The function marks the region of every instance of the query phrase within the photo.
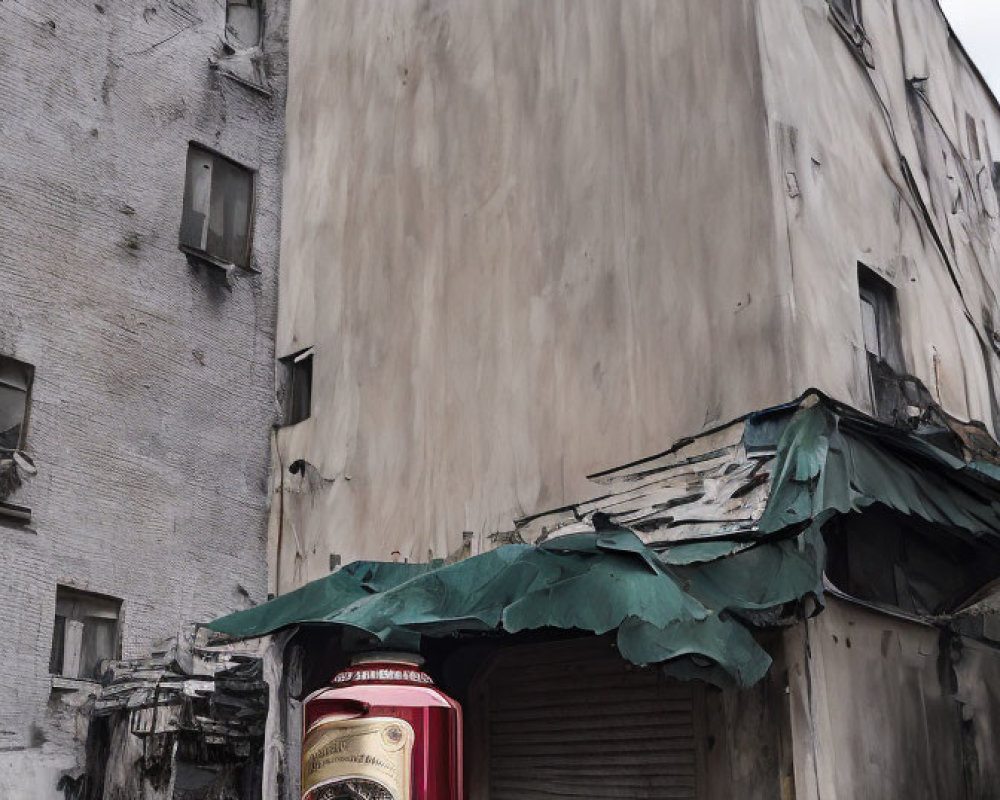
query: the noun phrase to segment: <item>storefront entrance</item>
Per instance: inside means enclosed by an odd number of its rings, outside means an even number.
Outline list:
[[[656,668],[636,668],[619,657],[608,638],[589,639],[507,648],[491,658],[474,682],[467,707],[469,800],[600,800],[605,798],[698,800],[705,762],[697,744],[705,739],[699,733],[704,717],[704,689],[700,683],[669,680]]]

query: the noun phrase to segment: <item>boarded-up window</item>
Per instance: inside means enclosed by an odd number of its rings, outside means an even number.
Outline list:
[[[249,47],[258,45],[261,38],[261,9],[260,0],[227,0],[227,17],[226,21],[227,33],[240,44]]]
[[[313,349],[309,348],[287,357],[280,359],[280,379],[283,395],[281,404],[282,408],[282,425],[293,425],[311,417],[311,405],[313,358]]]
[[[29,397],[34,368],[29,365],[11,358],[0,356],[0,452],[23,449]]]
[[[56,608],[50,662],[50,673],[65,677],[91,680],[100,678],[102,661],[119,658],[119,620],[121,601],[111,597],[83,592],[59,585],[56,597]]]
[[[249,266],[252,201],[254,180],[252,171],[220,155],[192,143],[188,151],[183,213],[180,235],[180,244],[183,249],[225,265]]]

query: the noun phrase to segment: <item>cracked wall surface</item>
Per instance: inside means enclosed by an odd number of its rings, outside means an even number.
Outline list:
[[[860,29],[842,23],[825,0],[723,3],[647,2],[303,2],[294,5],[278,356],[314,347],[312,417],[277,434],[270,539],[271,590],[286,591],[353,559],[446,557],[472,532],[477,553],[519,516],[585,496],[585,474],[661,451],[674,440],[817,388],[858,408],[873,409],[858,295],[859,264],[892,284],[898,304],[902,368],[944,412],[995,429],[1000,393],[996,299],[999,234],[992,153],[1000,160],[1000,112],[933,1],[867,0]],[[287,469],[300,458],[315,466],[322,484]],[[981,148],[977,159],[966,141],[966,114],[974,120]]]
[[[996,329],[1000,231],[993,159],[1000,159],[1000,108],[951,33],[936,0],[869,0],[863,4],[863,46],[853,45],[824,0],[781,0],[759,4],[759,25],[773,170],[795,184],[776,196],[775,221],[781,246],[775,253],[793,290],[794,370],[798,383],[815,386],[860,408],[871,409],[857,291],[857,264],[862,264],[893,285],[899,309],[904,369],[922,382],[935,402],[957,418],[982,421],[995,432],[1000,373]],[[967,117],[975,124],[978,156],[969,143]]]
[[[752,1],[492,1],[314,2],[293,4],[290,35],[292,53],[278,347],[280,357],[314,345],[312,417],[277,436],[272,552],[281,591],[329,572],[330,556],[379,559],[444,557],[463,546],[463,530],[482,535],[511,528],[511,517],[563,503],[587,491],[585,475],[710,424],[788,398],[786,288],[774,266],[763,98]],[[301,458],[330,480],[317,489],[287,467]]]
[[[0,352],[36,366],[26,447],[39,469],[9,501],[32,508],[30,526],[0,525],[0,597],[4,654],[0,661],[0,797],[55,797],[58,775],[80,771],[78,706],[88,692],[52,692],[48,670],[57,583],[122,598],[122,656],[145,655],[155,639],[175,633],[184,622],[201,621],[265,598],[265,548],[269,461],[268,430],[275,417],[273,376],[286,54],[286,2],[268,3],[262,52],[269,86],[255,88],[210,65],[225,37],[225,3],[166,0],[41,1],[0,3],[0,336]],[[188,142],[195,141],[256,170],[253,251],[254,270],[233,269],[228,286],[216,268],[190,264],[178,247]]]

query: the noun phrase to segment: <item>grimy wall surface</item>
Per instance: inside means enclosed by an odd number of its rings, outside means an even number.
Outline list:
[[[271,523],[272,587],[283,591],[329,572],[332,553],[343,560],[446,557],[470,530],[477,550],[516,516],[589,495],[585,474],[664,448],[675,438],[789,397],[790,281],[775,260],[773,209],[755,17],[750,0],[578,0],[475,2],[464,0],[302,0],[293,4],[277,355],[315,346],[312,417],[277,436],[274,513]],[[293,475],[287,468],[302,458],[310,465]]]
[[[946,638],[937,626],[870,610],[851,602],[828,597],[823,613],[787,631],[785,645],[795,769],[795,797],[801,800],[869,800],[892,797],[918,797],[933,800],[977,799],[990,800],[999,796],[994,732],[1000,711],[994,687],[1000,672],[1000,654],[995,647],[956,637]]]
[[[1000,160],[1000,109],[951,34],[936,0],[866,0],[863,4],[864,47],[855,47],[846,40],[824,0],[778,0],[758,4],[771,154],[778,193],[778,258],[791,278],[790,298],[795,334],[794,371],[798,385],[814,385],[862,409],[870,406],[857,288],[858,262],[883,276],[896,290],[905,371],[917,377],[945,410],[960,418],[980,420],[996,430],[996,391],[1000,386],[997,289],[1000,285],[1000,232],[994,159]],[[968,133],[974,126],[978,159]]]
[[[153,640],[175,633],[184,622],[200,621],[264,598],[270,426],[274,419],[273,373],[287,21],[283,2],[268,10],[264,47],[273,93],[270,97],[209,69],[225,32],[225,3],[40,0],[0,4],[0,350],[36,367],[26,448],[37,462],[38,474],[10,499],[33,510],[30,528],[0,527],[0,635],[0,797],[62,797],[55,784],[62,770],[76,776],[79,763],[71,739],[82,732],[75,710],[87,694],[51,691],[48,670],[57,583],[122,598],[123,656],[146,655]],[[194,140],[257,170],[254,252],[257,272],[236,270],[228,289],[208,269],[189,266],[178,244],[188,142]]]
[[[315,345],[312,417],[275,438],[276,501],[270,527],[271,589],[284,590],[326,573],[337,558],[435,558],[456,551],[461,530],[474,533],[473,552],[517,516],[587,496],[586,473],[656,452],[677,438],[816,387],[866,410],[872,407],[858,300],[858,264],[885,278],[895,289],[901,339],[899,371],[913,375],[948,413],[995,427],[1000,370],[996,285],[1000,234],[992,152],[1000,153],[1000,112],[954,38],[935,0],[868,0],[858,27],[839,25],[826,0],[555,2],[302,2],[293,6],[287,183],[277,349],[281,356]],[[302,458],[309,466],[293,475],[287,467]]]

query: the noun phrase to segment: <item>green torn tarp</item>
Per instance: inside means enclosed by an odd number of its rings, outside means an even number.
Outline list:
[[[812,392],[803,401],[747,420],[747,437],[778,437],[769,501],[755,534],[730,541],[690,541],[653,553],[629,530],[619,529],[559,537],[540,545],[507,545],[451,565],[357,562],[268,603],[212,621],[210,629],[241,638],[264,635],[292,625],[318,624],[360,633],[388,647],[418,649],[421,637],[555,629],[603,634],[615,631],[620,655],[636,664],[662,663],[666,671],[681,677],[751,686],[764,675],[771,661],[749,631],[749,622],[810,595],[821,599],[825,549],[820,527],[835,515],[856,512],[877,503],[975,538],[1000,532],[1000,485],[979,464],[973,467],[911,434],[883,425]]]
[[[797,411],[780,438],[768,505],[758,527],[763,535],[806,524],[816,528],[835,515],[857,513],[877,503],[906,516],[917,518],[943,528],[942,534],[960,535],[972,540],[990,539],[1000,542],[1000,484],[994,476],[996,466],[966,462],[918,436],[874,421],[850,409],[820,400]]]
[[[709,581],[689,586],[628,530],[565,536],[543,546],[507,545],[451,565],[435,567],[357,561],[327,577],[260,606],[216,620],[210,626],[213,630],[241,637],[262,635],[292,624],[330,624],[368,634],[390,648],[417,649],[422,636],[439,637],[480,632],[518,632],[548,628],[603,634],[617,630],[617,646],[622,656],[635,664],[684,661],[675,665],[687,675],[699,675],[715,682],[723,681],[720,671],[742,685],[752,685],[764,675],[771,661],[747,629],[717,601],[721,588]]]

